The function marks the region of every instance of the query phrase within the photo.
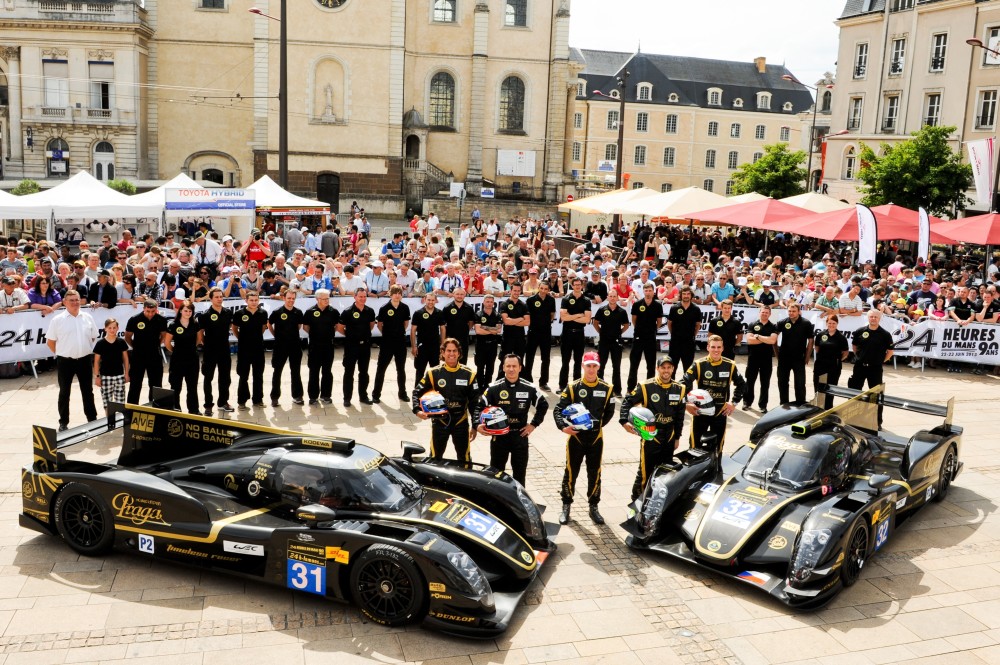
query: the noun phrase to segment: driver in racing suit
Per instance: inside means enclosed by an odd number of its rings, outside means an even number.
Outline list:
[[[462,350],[460,343],[455,338],[447,338],[441,345],[443,363],[426,371],[413,391],[411,405],[413,413],[423,420],[430,417],[421,409],[420,398],[429,391],[437,390],[446,402],[448,413],[445,417],[432,417],[431,458],[442,460],[449,438],[453,441],[457,459],[467,463],[471,461],[470,442],[476,438],[475,428],[470,431],[469,417],[473,415],[476,401],[475,370],[459,363]]]
[[[695,362],[685,373],[684,382],[686,388],[689,393],[697,382],[697,388],[707,390],[714,400],[715,414],[710,416],[697,415],[699,409],[693,404],[687,404],[687,411],[692,414],[691,448],[703,448],[703,437],[714,434],[717,438],[713,452],[720,458],[724,443],[727,419],[735,408],[735,403],[742,401],[746,383],[733,360],[723,357],[724,341],[717,335],[710,335],[708,339],[708,356]],[[732,397],[730,402],[730,388],[735,385]]]

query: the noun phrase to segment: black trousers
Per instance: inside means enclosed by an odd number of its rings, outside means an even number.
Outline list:
[[[604,380],[605,372],[605,368],[610,360],[612,367],[612,377],[611,381],[615,393],[620,393],[622,389],[621,375],[622,345],[620,339],[614,340],[607,340],[603,339],[599,339],[598,352],[601,362],[599,372],[600,377]]]
[[[349,401],[353,398],[355,372],[357,372],[359,397],[367,400],[369,383],[369,367],[371,356],[371,343],[367,340],[348,340],[345,344],[343,363],[344,371],[343,384],[344,400]]]
[[[497,380],[503,376],[503,360],[506,355],[511,354],[517,355],[524,362],[526,346],[526,337],[522,333],[521,335],[503,336],[498,354],[499,366],[497,376]]]
[[[430,454],[433,459],[443,459],[450,438],[455,449],[455,459],[465,462],[471,462],[470,449],[470,426],[468,418],[464,418],[461,422],[446,425],[436,419],[432,420],[432,430]]]
[[[655,337],[649,340],[639,339],[633,341],[629,356],[630,365],[627,384],[628,391],[634,389],[638,381],[639,364],[642,359],[645,359],[646,365],[646,379],[652,378],[655,372],[656,354],[657,342]]]
[[[570,436],[567,441],[566,454],[567,455],[561,490],[563,504],[569,504],[573,502],[576,480],[579,475],[582,463],[586,461],[587,479],[587,497],[590,505],[595,506],[599,503],[601,496],[601,466],[603,451],[603,434],[598,434],[597,438],[590,442],[581,441],[577,436]]]
[[[380,340],[376,371],[372,393],[372,398],[380,398],[384,382],[386,370],[394,360],[396,370],[399,393],[401,395],[406,393],[406,360],[408,347],[404,339],[392,340],[384,338]]]
[[[237,373],[238,377],[237,402],[244,405],[250,399],[254,405],[263,403],[265,358],[263,348],[252,348],[238,353],[237,358]],[[252,394],[250,383],[252,377]]]
[[[685,372],[693,365],[695,352],[694,340],[691,340],[690,345],[686,344],[672,344],[669,348],[669,354],[675,365],[675,372],[682,367],[682,371]]]
[[[163,366],[159,348],[152,352],[138,350],[130,353],[129,386],[126,401],[132,404],[140,404],[142,384],[144,376],[148,378],[150,389],[149,401],[152,401],[152,386],[162,387],[163,383]]]
[[[866,382],[869,389],[875,387],[883,382],[883,363],[867,364],[855,363],[853,371],[851,376],[848,380],[848,387],[860,390],[864,388]],[[881,430],[883,418],[883,407],[880,403],[878,406],[878,426]]]
[[[417,353],[414,359],[415,373],[415,386],[424,376],[427,368],[437,365],[440,358],[440,347],[428,343],[421,345],[418,342]]]
[[[542,334],[529,332],[527,336],[523,361],[524,365],[521,375],[529,382],[533,382],[532,373],[536,352],[541,351],[541,366],[538,378],[539,383],[544,384],[548,383],[551,356],[552,336],[550,330]]]
[[[492,341],[483,341],[477,340],[475,355],[475,360],[477,368],[477,373],[478,389],[485,390],[486,386],[492,381],[495,374],[499,343],[499,338],[496,336],[489,336]]]
[[[293,399],[301,399],[304,393],[301,375],[301,365],[302,355],[301,342],[297,339],[292,340],[276,340],[271,358],[272,374],[272,384],[270,392],[270,397],[272,401],[279,399],[281,394],[281,379],[286,362],[288,364],[291,381],[291,391]]]
[[[839,381],[842,371],[842,362],[838,361],[832,363],[824,361],[817,360],[814,365],[813,370],[813,382],[814,390],[818,393],[821,378],[826,375],[826,385],[837,385]],[[828,409],[832,408],[834,401],[834,396],[827,394],[824,397],[824,408]]]
[[[766,409],[768,404],[770,383],[773,370],[773,356],[767,356],[760,358],[750,355],[748,359],[745,374],[747,388],[743,398],[743,403],[748,406],[753,405],[755,393],[755,385],[759,377],[760,383],[760,398],[758,405],[761,410]]]
[[[181,393],[182,387],[186,387],[187,392],[186,399],[187,411],[192,414],[199,414],[198,385],[199,364],[197,355],[190,358],[180,357],[175,353],[172,357],[168,376],[171,389],[174,393],[175,401],[175,408],[181,409]]]
[[[635,480],[632,488],[631,501],[635,501],[642,493],[650,476],[659,465],[672,462],[675,441],[669,441],[664,443],[654,440],[641,440],[640,461]]]
[[[332,365],[334,358],[334,350],[332,345],[315,345],[310,347],[308,357],[308,396],[310,400],[322,399],[330,399],[332,392],[333,377],[332,370]]]
[[[93,371],[93,356],[89,355],[78,359],[62,357],[57,357],[57,375],[59,388],[58,401],[59,425],[68,426],[70,415],[69,401],[72,384],[74,377],[79,381],[83,402],[84,412],[88,422],[97,420],[97,412],[94,398]]]
[[[777,370],[777,380],[779,392],[779,399],[782,404],[789,403],[789,383],[790,375],[794,375],[794,381],[795,401],[801,403],[806,401],[806,382],[804,358],[785,359],[779,356]]]
[[[691,430],[691,447],[702,449],[721,454],[724,446],[726,428],[728,417],[721,415],[716,415],[712,416],[693,416]],[[707,435],[715,435],[717,439],[714,449],[708,448],[704,445],[702,439]]]
[[[210,409],[213,405],[213,378],[218,374],[218,384],[219,396],[217,405],[221,407],[229,402],[229,394],[231,382],[230,374],[232,366],[231,358],[228,347],[221,347],[217,349],[206,349],[203,355],[202,364],[204,403],[206,409]]]
[[[529,444],[527,438],[512,430],[508,435],[492,437],[490,449],[490,466],[499,470],[505,470],[509,458],[511,465],[511,474],[522,486],[526,486],[526,472],[529,456]]]
[[[582,359],[585,347],[585,338],[583,330],[569,331],[564,330],[560,341],[562,362],[560,372],[558,385],[560,389],[567,387],[569,380],[569,370],[572,365],[574,381],[580,379],[582,371]]]

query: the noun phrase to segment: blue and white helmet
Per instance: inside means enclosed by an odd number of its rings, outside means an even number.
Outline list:
[[[561,414],[569,424],[577,431],[585,431],[592,430],[594,426],[592,417],[588,409],[581,403],[573,403],[562,410]]]

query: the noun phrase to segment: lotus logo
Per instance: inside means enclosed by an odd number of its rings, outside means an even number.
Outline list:
[[[718,552],[721,548],[721,543],[716,540],[712,540],[707,545],[707,549],[713,552]]]
[[[770,539],[768,544],[769,548],[777,550],[783,549],[787,546],[788,542],[786,538],[780,535],[775,535]]]

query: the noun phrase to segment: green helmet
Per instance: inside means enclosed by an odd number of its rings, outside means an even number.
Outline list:
[[[648,408],[636,406],[630,409],[629,414],[629,420],[637,432],[643,440],[652,440],[657,434],[657,430],[655,416]]]

